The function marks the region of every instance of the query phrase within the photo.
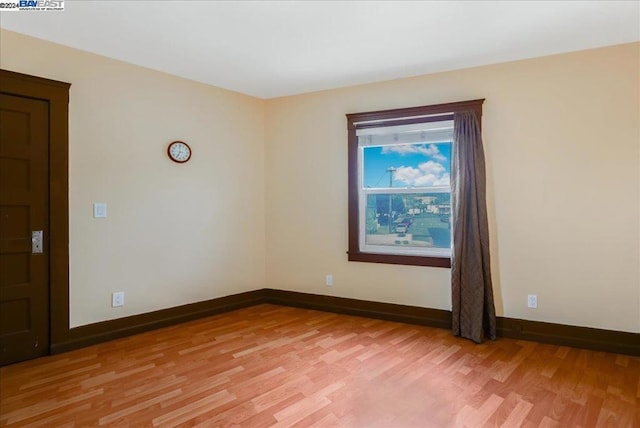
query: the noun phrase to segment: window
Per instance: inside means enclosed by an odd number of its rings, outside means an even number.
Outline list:
[[[451,163],[453,128],[453,119],[455,111],[474,110],[480,119],[482,99],[457,103],[364,113],[348,114],[349,152],[349,260],[384,263],[450,267],[451,245]]]

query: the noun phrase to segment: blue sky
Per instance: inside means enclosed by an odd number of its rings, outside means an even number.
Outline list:
[[[439,143],[437,144],[420,144],[392,145],[380,147],[364,147],[364,187],[389,187],[389,174],[386,170],[390,167],[396,168],[394,175],[393,187],[425,187],[443,185],[449,185],[451,147],[450,143]]]

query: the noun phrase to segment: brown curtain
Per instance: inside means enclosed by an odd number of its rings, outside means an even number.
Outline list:
[[[455,335],[470,339],[478,343],[482,342],[485,336],[492,339],[496,339],[496,323],[490,265],[488,226],[486,203],[486,179],[484,154],[479,121],[473,111],[454,113],[454,129],[451,178],[452,190],[451,194],[453,239],[452,256],[452,311],[453,317],[452,330]]]

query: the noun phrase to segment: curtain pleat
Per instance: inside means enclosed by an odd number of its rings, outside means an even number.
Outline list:
[[[452,311],[453,319],[452,328],[453,334],[481,343],[485,337],[496,339],[496,321],[490,265],[489,236],[486,203],[486,178],[484,154],[479,121],[473,111],[454,113],[454,132],[452,152],[451,192],[453,245],[452,250]]]

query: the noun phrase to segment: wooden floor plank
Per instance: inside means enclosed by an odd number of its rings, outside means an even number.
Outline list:
[[[0,368],[0,427],[179,426],[224,426],[381,427],[385,428],[440,427],[640,427],[640,358],[502,338],[478,345],[452,336],[444,330],[273,305],[263,304],[58,355]]]

